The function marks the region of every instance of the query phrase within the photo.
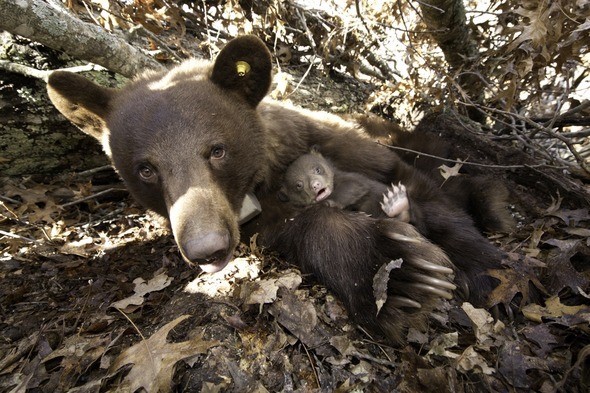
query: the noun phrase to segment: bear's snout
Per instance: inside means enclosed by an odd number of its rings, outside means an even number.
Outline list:
[[[191,238],[181,244],[180,245],[183,256],[191,262],[199,264],[202,270],[208,273],[212,273],[220,270],[224,268],[232,257],[232,250],[230,250],[230,236],[228,231],[214,231],[206,233],[201,236]]]
[[[228,200],[224,197],[223,190],[216,186],[215,182],[207,182],[206,176],[200,176],[201,184],[188,188],[173,202],[169,210],[169,218],[173,234],[183,257],[187,262],[199,265],[204,272],[213,273],[222,270],[233,257],[233,252],[239,241],[239,235],[237,215],[231,207]]]

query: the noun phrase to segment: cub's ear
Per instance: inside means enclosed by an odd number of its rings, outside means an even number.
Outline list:
[[[265,44],[258,38],[254,36],[249,35],[236,38],[226,44],[217,57],[212,72],[211,79],[214,83],[223,88],[237,93],[244,97],[248,103],[254,107],[262,100],[267,93],[270,87],[272,79],[272,70],[271,55]]]
[[[277,198],[282,202],[289,202],[290,199],[289,198],[287,194],[285,193],[284,188],[280,188],[282,189],[277,192]]]
[[[310,151],[311,154],[321,155],[320,145],[315,144],[311,146]]]
[[[115,90],[99,86],[83,77],[73,73],[61,71],[56,71],[49,75],[47,89],[49,97],[56,108],[69,120],[83,131],[92,136],[100,141],[105,128],[105,119],[110,110],[110,103],[115,94]]]

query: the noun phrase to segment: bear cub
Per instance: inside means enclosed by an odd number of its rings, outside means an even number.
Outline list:
[[[282,185],[278,194],[279,200],[290,203],[295,207],[305,207],[322,202],[330,206],[355,211],[360,211],[375,217],[385,217],[396,218],[404,222],[410,222],[410,207],[406,187],[400,182],[397,186],[392,184],[391,190],[384,184],[369,178],[359,173],[342,171],[337,168],[319,152],[319,146],[313,146],[310,152],[299,157],[287,168]]]

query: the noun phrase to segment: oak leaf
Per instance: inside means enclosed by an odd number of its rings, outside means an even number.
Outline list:
[[[547,300],[544,307],[537,304],[532,304],[525,306],[522,310],[525,317],[530,320],[541,323],[543,318],[558,318],[565,315],[574,315],[583,310],[588,310],[588,306],[583,305],[575,306],[570,306],[563,304],[558,296],[553,296]]]
[[[181,322],[190,317],[189,315],[183,315],[164,326],[150,337],[126,349],[116,358],[109,371],[111,376],[124,366],[131,364],[134,365],[124,379],[123,384],[129,391],[134,392],[141,388],[148,392],[170,392],[172,379],[174,371],[174,367],[178,361],[200,354],[204,354],[208,349],[219,344],[219,341],[205,341],[202,333],[187,341],[176,343],[168,343],[166,339],[169,332]]]
[[[388,284],[391,270],[400,268],[404,260],[400,259],[393,260],[386,264],[383,264],[375,275],[373,279],[373,290],[376,301],[377,311],[377,315],[378,315],[383,305],[386,303],[388,295],[387,292]]]
[[[462,161],[458,159],[457,161],[458,161],[454,166],[450,167],[444,164],[438,167],[440,171],[441,175],[445,180],[445,181],[452,177],[458,176],[460,175],[459,171],[460,171],[463,165]]]
[[[536,259],[529,257],[513,253],[509,253],[507,258],[502,263],[508,267],[504,269],[499,269],[489,270],[487,274],[499,280],[500,284],[493,290],[489,297],[488,302],[489,307],[502,303],[502,304],[509,305],[516,294],[521,293],[524,301],[529,300],[529,284],[532,283],[536,288],[545,293],[547,292],[539,280],[534,270],[536,268],[545,267],[544,263]]]

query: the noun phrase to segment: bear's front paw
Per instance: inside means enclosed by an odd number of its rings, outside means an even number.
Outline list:
[[[387,216],[392,218],[396,218],[404,222],[410,222],[410,207],[406,187],[400,182],[396,187],[393,183],[391,189],[388,188],[386,193],[383,196],[383,201],[381,204],[382,209]]]
[[[444,299],[448,300],[453,298],[453,292],[458,287],[453,283],[454,275],[454,266],[443,251],[419,234],[413,226],[396,220],[382,219],[378,226],[380,233],[389,240],[379,245],[383,257],[402,260],[399,267],[390,271],[387,286],[387,298],[379,313],[377,320],[380,327],[390,340],[397,343],[404,342],[407,329],[411,327],[419,330],[423,330],[430,314],[440,303]]]

